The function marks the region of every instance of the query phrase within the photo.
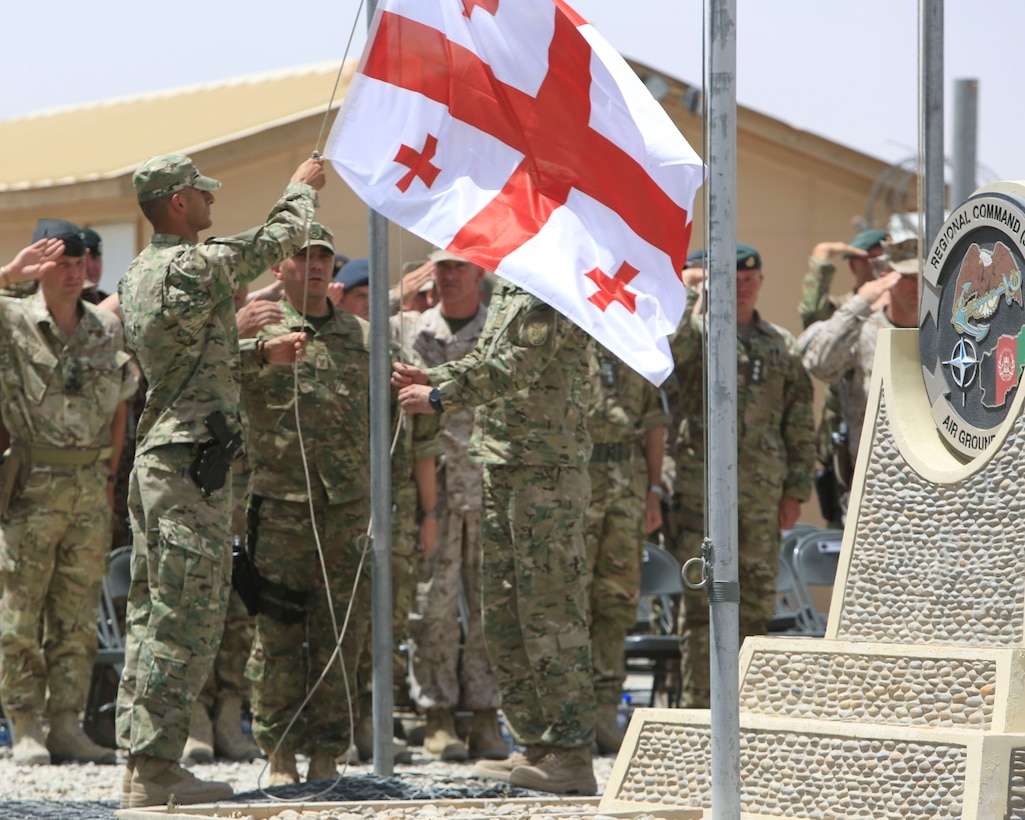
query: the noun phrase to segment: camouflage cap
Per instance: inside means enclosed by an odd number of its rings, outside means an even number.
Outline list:
[[[867,252],[874,247],[890,240],[890,232],[878,229],[870,229],[861,232],[854,237],[848,244],[854,247]],[[843,254],[843,259],[848,259],[852,258],[853,254]]]
[[[761,269],[762,264],[759,252],[752,246],[742,243],[738,243],[736,247],[737,261],[737,271]]]
[[[904,275],[916,275],[921,273],[922,262],[917,256],[912,258],[899,261],[892,263],[892,269]]]
[[[42,239],[61,239],[64,243],[64,255],[70,257],[80,257],[84,256],[86,246],[82,236],[81,230],[76,224],[60,219],[43,218],[38,220],[33,232],[32,241],[34,243]]]
[[[333,235],[331,231],[320,223],[314,222],[310,225],[309,236],[309,240],[304,247],[319,246],[327,248],[334,254]]]
[[[135,171],[133,181],[138,201],[142,203],[162,198],[188,187],[204,191],[212,191],[222,186],[218,180],[201,175],[192,160],[186,155],[173,154],[154,157],[148,160]]]

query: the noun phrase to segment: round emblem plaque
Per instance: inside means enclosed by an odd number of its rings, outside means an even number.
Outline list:
[[[988,186],[976,192],[948,216],[924,261],[920,315],[920,350],[922,370],[934,420],[942,437],[953,450],[970,459],[986,448],[1007,416],[1025,364],[1025,303],[1022,298],[1025,270],[1025,184],[1011,182]]]

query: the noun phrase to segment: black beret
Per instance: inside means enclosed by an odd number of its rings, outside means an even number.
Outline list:
[[[85,255],[85,244],[79,227],[72,223],[57,219],[39,219],[35,227],[32,238],[33,243],[46,238],[60,239],[64,241],[64,255],[72,257],[80,257]]]
[[[86,249],[96,256],[102,255],[102,240],[100,235],[94,230],[87,227],[81,228],[81,233]]]

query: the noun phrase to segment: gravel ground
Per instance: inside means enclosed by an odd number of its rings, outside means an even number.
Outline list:
[[[7,820],[46,818],[78,820],[113,820],[119,799],[123,765],[65,764],[57,766],[19,767],[14,765],[7,748],[0,751],[0,819]],[[381,778],[374,775],[372,764],[349,765],[343,781],[322,796],[314,796],[316,790],[304,784],[271,790],[275,795],[329,802],[377,799],[404,800],[409,799],[502,798],[539,795],[527,790],[511,789],[504,784],[468,778],[472,763],[444,763],[423,754],[421,749],[413,747],[413,763],[395,765],[393,778]],[[247,802],[271,802],[259,793],[261,779],[266,782],[265,761],[249,763],[218,763],[197,766],[192,770],[201,778],[228,781]],[[595,770],[599,791],[607,782],[615,757],[595,757]],[[291,816],[308,820],[317,817],[345,819],[366,816],[334,812],[320,815],[307,812]],[[421,807],[409,811],[408,816],[442,816],[437,810]],[[388,818],[405,816],[402,811],[387,811]],[[468,816],[482,817],[481,809],[474,809]],[[317,786],[329,788],[330,782],[323,782]],[[503,810],[503,817],[516,817]]]

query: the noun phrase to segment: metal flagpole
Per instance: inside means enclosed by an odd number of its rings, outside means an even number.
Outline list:
[[[738,459],[737,428],[736,229],[736,0],[706,0],[705,17],[707,113],[709,262],[708,349],[707,379],[708,449],[706,460],[708,479],[708,531],[712,546],[709,571],[712,817],[716,820],[740,820],[739,739],[739,606],[737,496]]]
[[[369,220],[370,396],[370,435],[372,540],[373,546],[372,593],[373,721],[374,731],[373,756],[375,774],[389,776],[393,773],[393,661],[391,541],[390,376],[389,333],[388,224],[385,217],[371,210]],[[368,0],[368,25],[372,21],[378,0]]]
[[[944,149],[944,92],[943,61],[944,37],[944,0],[919,0],[919,111],[920,185],[919,200],[924,216],[920,237],[920,251],[923,256],[927,254],[944,221],[945,190],[944,177],[945,164]]]
[[[978,79],[957,79],[954,84],[953,129],[952,150],[953,170],[950,201],[952,208],[958,208],[976,189],[977,125]]]

